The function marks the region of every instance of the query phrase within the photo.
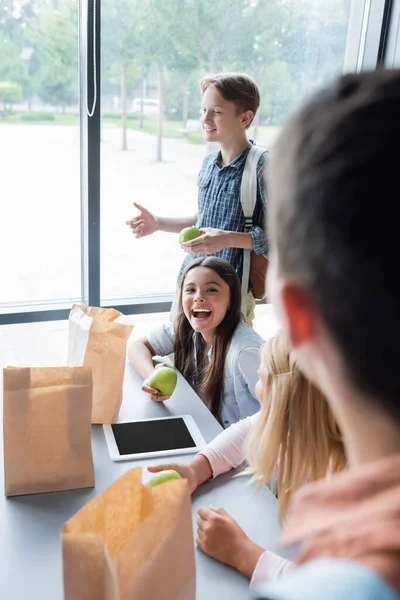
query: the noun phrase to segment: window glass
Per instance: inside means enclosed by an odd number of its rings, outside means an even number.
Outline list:
[[[137,202],[159,216],[182,216],[195,214],[197,202],[197,176],[206,152],[212,149],[204,144],[199,112],[201,102],[199,81],[205,73],[223,71],[243,71],[255,77],[261,92],[261,106],[255,122],[248,135],[261,145],[270,147],[285,117],[310,93],[342,70],[345,50],[351,0],[332,0],[328,3],[314,0],[232,0],[228,3],[204,0],[103,0],[102,11],[102,253],[101,292],[102,300],[143,298],[173,292],[180,265],[184,257],[175,234],[158,232],[146,238],[136,239],[124,222],[136,213],[132,203]]]
[[[78,6],[76,0],[2,0],[0,8],[0,218],[1,306],[69,300],[80,297],[80,186],[78,92]]]

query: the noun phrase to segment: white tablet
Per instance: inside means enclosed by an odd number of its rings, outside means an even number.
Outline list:
[[[166,417],[117,423],[112,425],[103,425],[106,440],[112,461],[130,460],[191,453],[196,453],[205,445],[205,441],[192,416],[187,415],[176,417]]]

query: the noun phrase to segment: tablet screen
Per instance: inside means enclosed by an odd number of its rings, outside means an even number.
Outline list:
[[[115,424],[111,426],[120,455],[126,455],[177,449],[195,447],[196,445],[183,419],[181,418],[173,418],[171,419],[165,419]]]

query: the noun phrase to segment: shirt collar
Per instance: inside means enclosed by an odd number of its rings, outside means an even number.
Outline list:
[[[224,165],[224,167],[220,167],[220,165],[222,158],[221,150],[218,151],[217,155],[212,163],[221,168],[233,168],[237,169],[241,167],[244,163],[247,157],[250,147],[247,147],[243,152],[227,165]],[[254,141],[250,139],[249,142],[254,146]]]

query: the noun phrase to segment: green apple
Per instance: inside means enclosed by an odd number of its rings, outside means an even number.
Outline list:
[[[148,482],[148,486],[153,487],[171,480],[177,479],[181,479],[181,475],[176,471],[174,470],[165,470],[157,474]]]
[[[180,233],[179,238],[179,243],[182,243],[190,241],[200,236],[201,234],[200,230],[195,226],[191,226],[193,227],[184,228]]]
[[[173,368],[167,367],[160,367],[153,372],[144,382],[148,386],[157,390],[163,396],[172,394],[176,386],[177,382],[177,372]]]

